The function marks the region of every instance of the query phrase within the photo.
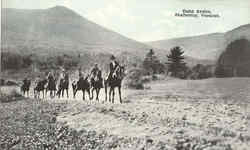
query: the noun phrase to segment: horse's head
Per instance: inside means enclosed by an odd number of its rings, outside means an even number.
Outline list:
[[[119,65],[116,71],[116,74],[119,79],[123,79],[125,77],[125,73],[126,69],[125,70],[125,65]]]
[[[31,84],[31,80],[29,78],[27,81],[27,85],[29,88]]]

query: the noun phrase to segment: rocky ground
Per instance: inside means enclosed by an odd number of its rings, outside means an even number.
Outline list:
[[[124,103],[119,105],[118,100],[114,104],[92,101],[83,101],[79,97],[75,100],[71,99],[59,100],[44,100],[49,106],[56,106],[60,104],[60,112],[53,108],[52,115],[56,124],[61,124],[45,131],[49,133],[53,132],[55,136],[50,136],[53,142],[46,145],[52,149],[56,144],[57,148],[72,149],[153,149],[175,149],[179,150],[200,149],[221,149],[229,150],[233,149],[248,150],[250,146],[250,93],[250,79],[244,78],[239,79],[234,78],[232,79],[212,79],[196,81],[169,79],[162,81],[156,81],[147,85],[151,89],[134,91],[130,90],[125,90],[123,94]],[[8,116],[17,115],[4,112],[0,116],[6,115],[4,119]],[[42,137],[45,141],[49,141],[44,134]],[[35,148],[44,148],[39,141],[40,146]],[[1,106],[8,105],[13,103],[8,103]],[[44,113],[39,111],[41,115]],[[37,128],[37,132],[41,129]]]

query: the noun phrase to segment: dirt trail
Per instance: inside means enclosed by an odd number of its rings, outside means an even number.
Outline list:
[[[151,90],[135,91],[125,91],[123,104],[111,104],[92,101],[72,100],[68,100],[69,103],[68,110],[58,116],[58,120],[65,123],[71,127],[79,130],[83,129],[92,130],[99,132],[106,131],[110,134],[117,135],[123,137],[149,137],[157,141],[163,141],[170,144],[176,143],[180,137],[211,140],[215,140],[225,144],[232,143],[234,147],[250,147],[250,102],[249,93],[250,89],[246,84],[250,83],[250,79],[242,79],[223,81],[217,79],[213,79],[198,81],[178,80],[172,79],[164,81],[157,81],[150,84]],[[240,82],[245,83],[246,85],[238,84]],[[233,84],[235,86],[228,86]]]

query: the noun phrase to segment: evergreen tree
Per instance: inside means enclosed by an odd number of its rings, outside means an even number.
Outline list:
[[[178,77],[182,71],[184,71],[186,67],[186,63],[182,60],[184,60],[184,56],[183,55],[184,51],[182,51],[182,49],[178,46],[176,47],[175,47],[170,50],[170,54],[168,56],[167,54],[168,61],[167,63],[168,67],[168,71],[171,72],[174,77]]]
[[[145,58],[143,62],[143,68],[150,73],[154,74],[158,72],[160,72],[160,70],[162,66],[162,65],[155,54],[153,50],[154,49],[149,49],[151,50],[147,53]]]

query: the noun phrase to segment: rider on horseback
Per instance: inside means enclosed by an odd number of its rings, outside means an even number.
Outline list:
[[[36,86],[41,80],[41,78],[39,74],[36,78],[35,76],[35,83],[34,81],[35,85]]]
[[[117,76],[116,75],[115,72],[117,68],[119,65],[119,64],[116,60],[115,56],[113,54],[110,59],[111,60],[110,65],[110,71],[108,75],[107,81],[109,81],[113,78]]]
[[[47,76],[48,81],[50,81],[54,79],[54,77],[52,73],[50,72],[52,71],[50,71]]]
[[[23,81],[23,85],[27,85],[29,80],[28,79],[26,76]]]
[[[97,80],[102,79],[101,74],[101,70],[99,68],[97,63],[95,63],[95,65],[91,71],[90,75],[91,77],[91,82],[92,86],[93,84],[97,77]]]

